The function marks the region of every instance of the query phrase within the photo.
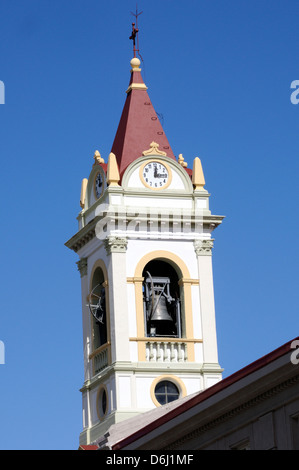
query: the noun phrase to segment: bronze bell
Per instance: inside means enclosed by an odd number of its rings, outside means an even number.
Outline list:
[[[169,314],[167,308],[166,302],[166,298],[162,295],[159,299],[157,304],[155,303],[154,310],[152,313],[151,317],[151,321],[173,321],[172,317]],[[157,298],[154,301],[157,302]]]

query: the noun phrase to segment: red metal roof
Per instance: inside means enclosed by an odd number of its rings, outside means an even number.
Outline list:
[[[142,152],[149,149],[152,142],[159,143],[159,150],[166,152],[168,157],[175,159],[175,157],[148,94],[141,75],[140,69],[134,70],[131,71],[131,77],[125,103],[119,124],[111,151],[115,153],[121,177],[128,165],[138,158],[142,156]],[[137,85],[136,89],[133,85]]]
[[[294,341],[299,340],[299,336],[291,341],[288,342],[280,347],[243,368],[212,386],[199,393],[171,411],[147,425],[143,428],[125,438],[112,446],[112,450],[119,450],[150,432],[165,423],[188,410],[240,380],[267,365],[286,354],[288,354],[292,351],[291,346]]]
[[[98,450],[98,446],[96,445],[80,445],[79,448],[79,450]]]

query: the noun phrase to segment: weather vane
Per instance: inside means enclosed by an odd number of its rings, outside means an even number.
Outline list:
[[[135,23],[132,23],[132,33],[130,37],[128,38],[131,40],[133,40],[133,52],[135,58],[136,56],[136,51],[141,58],[139,51],[139,44],[138,31],[139,33],[138,24],[138,16],[139,16],[143,13],[142,11],[138,13],[137,4],[136,6],[136,11],[135,13],[131,12],[131,13],[135,18]]]

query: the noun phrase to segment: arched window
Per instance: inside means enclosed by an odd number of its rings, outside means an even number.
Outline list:
[[[179,278],[173,266],[167,262],[159,259],[154,259],[145,266],[143,272],[144,281],[143,286],[144,322],[146,336],[182,337],[181,299],[180,287],[178,282]]]
[[[91,291],[89,297],[89,307],[92,314],[93,328],[92,327],[93,335],[93,348],[96,349],[108,342],[107,341],[107,322],[106,307],[105,282],[104,275],[102,270],[99,266],[95,271],[93,276],[92,281]]]

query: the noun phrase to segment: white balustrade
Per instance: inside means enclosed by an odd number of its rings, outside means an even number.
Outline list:
[[[182,342],[170,341],[161,341],[146,341],[146,361],[153,362],[185,362],[188,360],[187,351],[187,343]]]

